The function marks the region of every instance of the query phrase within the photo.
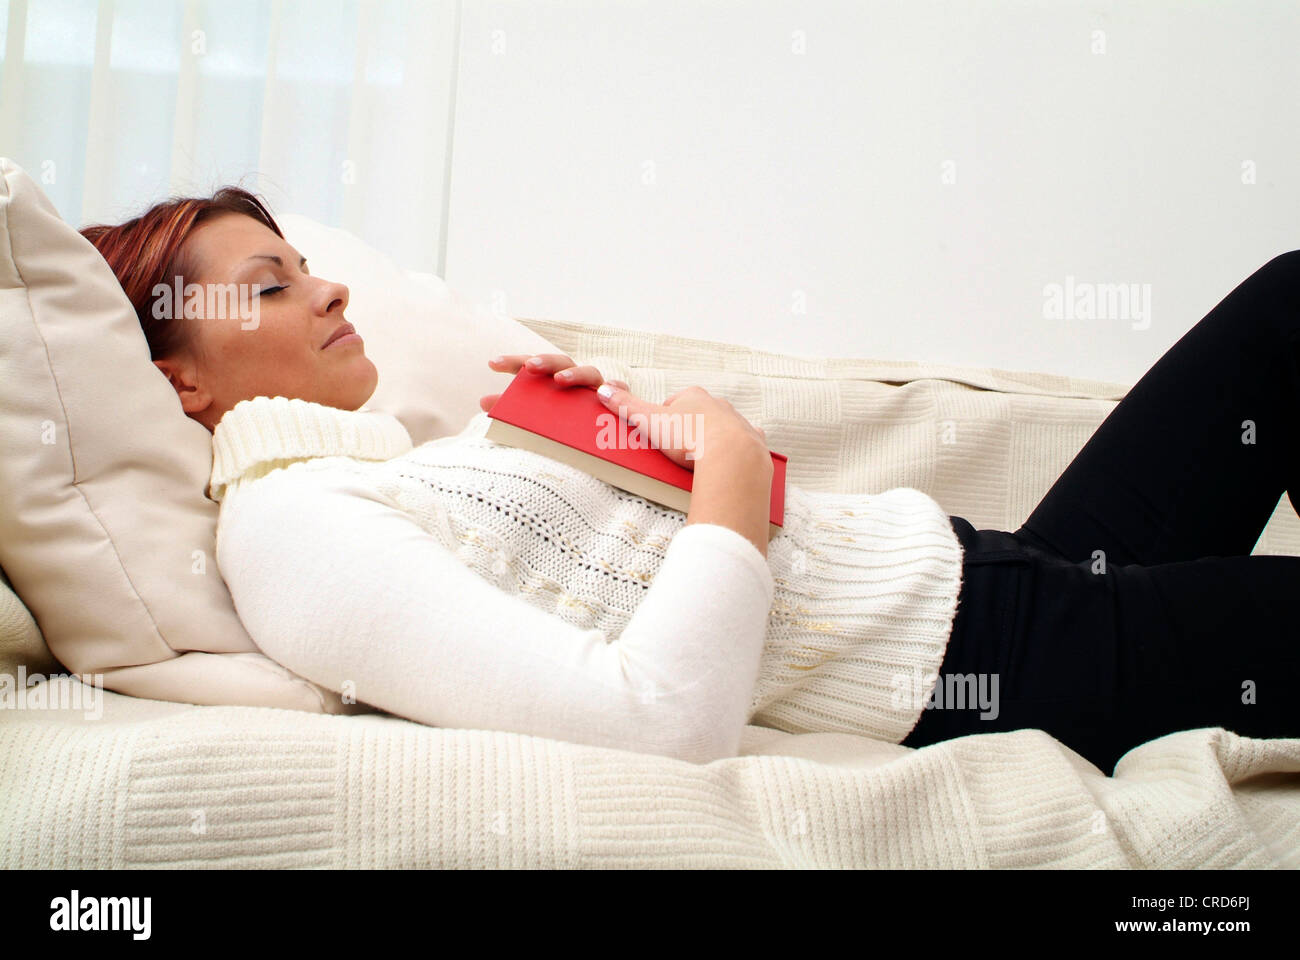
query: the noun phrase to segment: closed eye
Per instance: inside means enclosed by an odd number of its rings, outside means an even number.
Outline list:
[[[282,285],[266,288],[262,288],[259,292],[259,296],[269,296],[286,289],[286,285]]]

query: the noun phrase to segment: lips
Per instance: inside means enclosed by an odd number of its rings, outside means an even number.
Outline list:
[[[351,323],[345,321],[342,325],[335,330],[326,341],[322,344],[321,349],[327,347],[333,342],[343,336],[356,333],[355,329]]]

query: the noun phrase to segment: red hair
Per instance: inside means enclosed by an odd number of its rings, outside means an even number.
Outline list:
[[[184,255],[184,244],[199,224],[219,214],[238,213],[253,217],[283,238],[282,232],[263,203],[252,194],[238,187],[228,186],[217,190],[209,197],[177,197],[157,204],[139,216],[115,226],[93,225],[79,230],[99,251],[113,271],[135,310],[150,347],[152,360],[161,359],[187,347],[189,343],[189,331],[182,321],[171,317],[172,311],[165,311],[167,318],[154,317],[155,287],[160,284],[171,286],[176,276],[184,278],[190,267]]]

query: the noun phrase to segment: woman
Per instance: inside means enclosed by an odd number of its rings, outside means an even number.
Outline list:
[[[364,408],[378,375],[346,320],[347,288],[313,276],[255,197],[230,187],[207,198],[174,199],[121,226],[86,228],[136,307],[155,363],[176,389],[183,410],[215,434],[211,497],[221,502],[217,559],[248,632],[267,654],[304,677],[386,711],[433,725],[508,731],[702,761],[736,755],[746,722],[797,732],[849,732],[915,747],[972,733],[1041,728],[1108,772],[1126,750],[1164,733],[1214,725],[1256,737],[1300,736],[1300,657],[1286,604],[1300,579],[1300,557],[1248,556],[1283,492],[1297,479],[1296,403],[1300,398],[1300,250],[1281,255],[1256,271],[1168,351],[1119,404],[1018,531],[977,530],[911,487],[858,497],[787,488],[786,527],[767,540],[771,463],[763,436],[726,402],[695,386],[657,405],[632,396],[621,382],[604,403],[624,418],[648,412],[700,418],[697,444],[662,452],[696,472],[688,516],[623,492],[551,459],[486,440],[482,413],[459,434],[415,447],[396,419]],[[159,311],[158,288],[181,282],[261,284],[258,325]],[[600,371],[547,355],[529,367],[578,388],[600,386]],[[527,358],[501,357],[491,368],[515,374]]]

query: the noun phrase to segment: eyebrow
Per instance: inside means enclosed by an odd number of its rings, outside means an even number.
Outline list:
[[[246,263],[251,260],[262,259],[273,261],[277,265],[283,269],[284,263],[281,257],[274,255],[260,254],[262,255],[252,255],[244,261]],[[305,256],[301,256],[299,263],[300,269],[306,266],[307,262]]]

